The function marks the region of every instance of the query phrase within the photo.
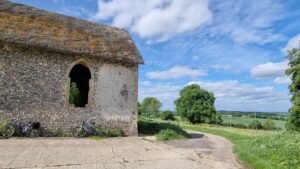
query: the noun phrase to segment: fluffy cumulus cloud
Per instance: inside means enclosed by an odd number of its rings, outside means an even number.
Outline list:
[[[98,0],[98,12],[91,18],[95,20],[111,20],[113,25],[118,27],[127,28],[134,32],[136,32],[139,36],[148,40],[153,40],[158,42],[167,40],[179,34],[193,30],[212,20],[212,14],[208,7],[208,0],[142,0],[144,1],[136,0],[114,0],[108,1],[102,0]]]
[[[258,87],[251,84],[240,83],[237,81],[220,81],[216,82],[200,81],[194,81],[187,84],[199,84],[203,88],[211,92],[213,92],[216,98],[216,105],[217,109],[234,110],[257,111],[287,111],[289,104],[289,97],[287,93],[276,92],[272,86]],[[173,101],[178,97],[180,90],[185,86],[174,85],[168,84],[164,84],[140,83],[140,94],[139,99],[141,102],[143,98],[147,97],[152,96],[156,97],[162,101],[163,105],[163,109],[174,109]]]
[[[196,82],[192,82],[188,83],[191,84],[195,83],[200,85],[201,87],[214,93],[216,98],[220,101],[225,100],[231,100],[237,102],[243,102],[260,103],[260,102],[264,103],[267,101],[281,101],[286,99],[286,97],[274,97],[277,96],[281,96],[275,92],[273,87],[268,86],[266,87],[257,87],[251,84],[246,84],[240,83],[237,81],[227,81],[211,82],[197,81]]]
[[[275,91],[273,87],[270,86],[260,87],[250,84],[240,83],[237,81],[229,81],[209,82],[199,81],[190,83],[197,83],[202,87],[214,93],[216,98],[216,105],[219,109],[234,110],[257,111],[287,111],[289,104],[289,97],[287,93],[283,93]]]
[[[273,78],[285,76],[285,71],[288,67],[288,62],[286,61],[277,63],[269,62],[264,64],[260,64],[251,69],[251,75],[256,78],[262,79],[269,78]]]
[[[205,29],[210,35],[229,35],[232,40],[239,44],[255,43],[262,44],[282,40],[284,36],[274,33],[273,25],[284,17],[284,8],[282,4],[277,1],[267,0],[261,1],[257,1],[239,0],[241,1],[229,0],[225,1],[221,0],[142,0],[144,1],[136,0],[98,0],[98,11],[93,15],[92,20],[109,21],[112,25],[128,29],[136,33],[141,37],[151,42],[162,42],[168,40],[173,37],[180,34],[196,30],[202,26],[206,26]]]
[[[185,66],[174,66],[168,70],[162,71],[157,71],[149,72],[145,75],[149,78],[152,79],[158,79],[163,80],[170,79],[174,79],[186,77],[195,78],[199,77],[204,76],[207,74],[205,70],[201,69],[193,69],[189,67]]]
[[[274,82],[278,84],[288,84],[290,83],[290,79],[287,75],[286,77],[285,71],[288,67],[288,61],[285,61],[277,63],[269,62],[264,64],[260,64],[251,69],[251,73],[252,77],[259,79],[274,79]]]
[[[290,50],[294,48],[296,48],[300,46],[300,33],[294,37],[292,39],[291,38],[287,44],[282,50],[282,51],[285,55],[289,49]]]

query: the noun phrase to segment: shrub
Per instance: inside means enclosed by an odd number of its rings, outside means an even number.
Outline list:
[[[174,114],[169,110],[165,110],[167,111],[162,111],[160,116],[162,120],[175,120]]]
[[[158,122],[151,119],[143,118],[139,118],[138,125],[138,131],[140,134],[149,135],[156,135],[156,137],[161,137],[159,136],[162,134],[158,135],[162,130],[171,130],[177,134],[179,136],[175,138],[173,137],[168,137],[169,139],[184,138],[188,138],[189,136],[189,134],[184,130],[180,127],[176,125],[170,123],[162,122]],[[157,138],[159,139],[161,138]]]
[[[262,129],[263,128],[261,124],[258,120],[253,120],[248,126],[248,128],[253,129]]]
[[[265,121],[265,122],[263,126],[263,129],[268,130],[273,130],[277,129],[274,122],[269,118]]]
[[[52,131],[54,137],[62,137],[63,135],[63,130],[60,128],[54,128]]]
[[[181,135],[177,133],[173,130],[169,129],[163,129],[165,130],[161,130],[158,134],[156,134],[157,139],[161,141],[165,141],[175,139],[181,139],[185,138]]]
[[[246,125],[242,124],[234,124],[233,127],[238,128],[246,129],[248,127]]]
[[[100,134],[100,136],[105,137],[119,137],[123,136],[123,133],[121,129],[117,129],[105,128],[104,130],[103,128]]]
[[[223,126],[228,126],[236,128],[240,128],[244,129],[249,128],[245,125],[240,123],[239,124],[227,123],[222,123]]]

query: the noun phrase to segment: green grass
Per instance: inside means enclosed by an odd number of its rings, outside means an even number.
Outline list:
[[[140,117],[138,123],[138,130],[139,134],[148,135],[155,135],[157,139],[163,141],[175,139],[181,139],[188,138],[189,136],[187,132],[180,127],[174,124],[162,121],[153,120],[153,119],[146,118]]]
[[[296,134],[288,133],[284,131],[271,131],[261,130],[241,129],[229,127],[209,125],[193,125],[189,123],[185,122],[180,122],[179,125],[182,129],[186,129],[203,132],[209,133],[222,136],[226,138],[235,144],[235,153],[237,154],[241,161],[252,168],[259,169],[300,169],[300,133]],[[166,123],[175,125],[179,122],[168,122],[158,119],[152,119],[151,121],[159,124]]]
[[[94,140],[100,140],[105,138],[106,137],[96,136],[90,136],[87,138]]]
[[[281,132],[245,129],[238,129],[226,127],[220,127],[204,125],[195,125],[181,124],[181,128],[187,129],[209,133],[222,136],[226,138],[235,144],[235,151],[241,160],[250,166],[256,169],[300,169],[300,135]]]
[[[232,117],[225,115],[223,115],[222,118],[223,119],[225,123],[240,124],[242,124],[246,126],[248,126],[254,119],[255,121],[255,118],[245,117]],[[285,129],[285,122],[287,121],[279,120],[271,120],[276,124],[274,125],[278,128]],[[259,120],[261,124],[264,124],[267,119],[262,119],[256,118],[256,120]]]

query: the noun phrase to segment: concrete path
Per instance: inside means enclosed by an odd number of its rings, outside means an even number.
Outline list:
[[[35,169],[39,168],[54,169],[102,169],[121,169],[125,168],[134,169],[207,169],[235,169],[236,165],[228,165],[228,161],[220,159],[222,155],[213,150],[209,152],[210,147],[195,147],[195,149],[188,144],[182,143],[174,142],[169,145],[154,141],[148,141],[140,137],[129,137],[127,138],[117,138],[97,140],[68,138],[36,138],[32,139],[26,138],[22,139],[16,138],[0,140],[0,168],[18,169],[29,168]],[[196,143],[202,139],[198,138],[185,141],[191,141]],[[210,143],[206,145],[210,145],[214,149],[218,149],[214,143]],[[205,140],[207,141],[206,136],[204,136]],[[229,155],[225,153],[224,156]],[[208,149],[208,151],[203,150]]]
[[[167,142],[167,144],[179,148],[187,149],[191,149],[200,156],[205,155],[206,155],[210,156],[214,158],[218,161],[222,163],[224,168],[233,169],[243,169],[244,167],[238,161],[236,156],[233,152],[234,144],[222,137],[210,134],[200,132],[192,131],[187,131],[192,137],[191,139],[185,140],[175,140]]]

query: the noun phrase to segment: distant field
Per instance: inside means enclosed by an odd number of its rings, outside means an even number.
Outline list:
[[[225,115],[222,116],[222,117],[225,123],[239,124],[243,124],[247,126],[256,118],[244,117],[232,117]],[[285,129],[285,121],[281,120],[273,120],[277,128],[278,127],[282,129]],[[259,122],[263,124],[264,124],[266,120],[267,119],[260,119],[259,118],[255,119],[261,121]]]

